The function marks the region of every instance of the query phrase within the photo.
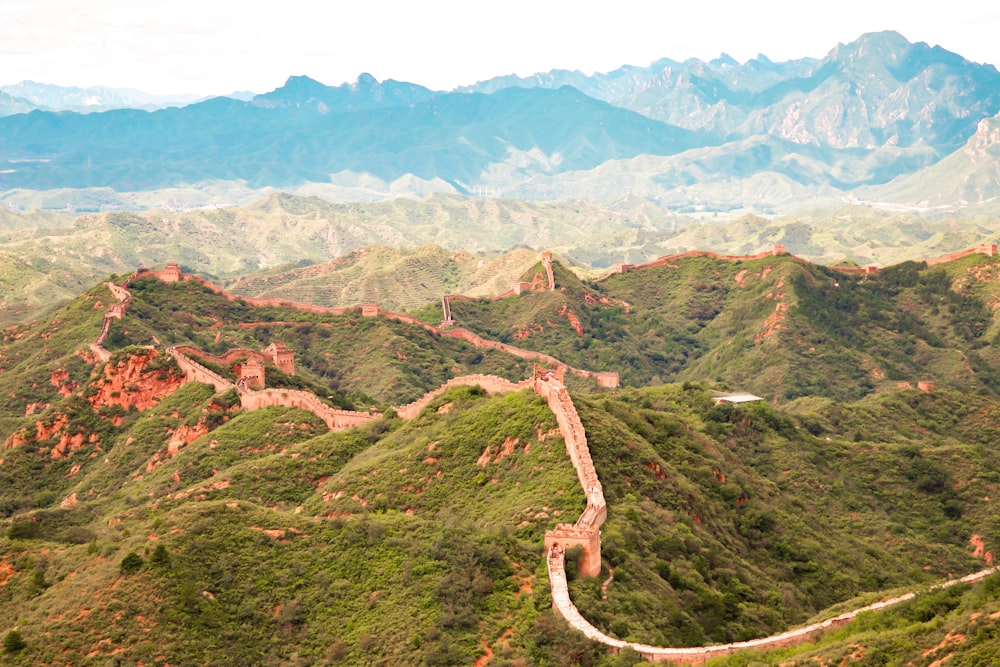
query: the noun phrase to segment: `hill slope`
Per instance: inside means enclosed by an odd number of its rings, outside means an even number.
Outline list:
[[[492,653],[494,664],[622,664],[551,616],[542,548],[543,531],[562,517],[578,513],[585,501],[550,411],[528,391],[490,399],[474,388],[455,388],[435,398],[415,420],[405,422],[390,415],[356,429],[330,433],[314,415],[285,407],[242,412],[233,396],[183,379],[170,358],[156,350],[127,346],[102,365],[87,353],[111,294],[97,287],[47,320],[6,332],[0,350],[9,395],[0,407],[6,437],[0,471],[5,534],[0,540],[0,628],[18,627],[27,647],[4,658],[14,664],[119,658],[156,664],[194,661],[463,664]],[[830,605],[863,593],[932,581],[976,568],[985,550],[996,550],[991,496],[996,498],[994,398],[943,389],[930,394],[896,390],[849,405],[806,398],[783,408],[717,406],[704,386],[692,383],[598,395],[573,393],[609,505],[602,556],[614,573],[604,602],[598,580],[571,577],[573,599],[591,621],[614,636],[648,643],[686,645],[765,635],[801,622]],[[380,333],[330,316],[281,326],[299,312],[225,303],[193,283],[135,282],[131,306],[111,339],[171,341],[181,334],[202,345],[229,345],[239,322],[270,320],[285,333],[314,326],[342,345],[349,339],[371,347]],[[319,342],[300,349],[304,360],[324,356]],[[393,349],[369,353],[388,363]],[[993,592],[978,604],[996,604]]]
[[[996,297],[972,286],[991,285],[997,259],[976,255],[933,267],[910,262],[884,269],[873,275],[849,275],[787,256],[723,259],[696,252],[659,261],[597,283],[583,283],[563,268],[556,271],[556,292],[530,292],[519,297],[492,302],[454,301],[451,312],[457,323],[487,337],[548,353],[578,367],[620,371],[623,382],[632,385],[709,378],[780,401],[805,394],[853,400],[873,391],[926,379],[964,390],[996,392],[1000,387],[993,343],[998,331],[995,312],[989,307]]]

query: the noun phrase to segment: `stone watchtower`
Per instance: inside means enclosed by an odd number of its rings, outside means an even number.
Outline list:
[[[289,375],[295,375],[294,356],[294,352],[282,342],[275,342],[268,346],[263,352],[280,371]]]
[[[239,370],[239,376],[241,383],[250,388],[257,389],[262,389],[265,385],[265,368],[263,362],[257,358],[251,357],[242,364]]]
[[[175,263],[168,263],[162,272],[160,272],[160,278],[163,282],[172,283],[181,281],[181,271],[179,265]]]

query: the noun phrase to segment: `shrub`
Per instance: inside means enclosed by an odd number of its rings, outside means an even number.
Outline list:
[[[38,523],[33,521],[26,521],[22,522],[13,522],[8,531],[8,535],[9,539],[36,539],[39,535],[40,531]]]
[[[162,544],[158,544],[150,557],[150,564],[158,568],[169,569],[171,566],[171,559],[168,551]]]
[[[11,630],[5,637],[3,644],[4,653],[11,654],[19,652],[24,649],[27,645],[20,633],[16,630]]]
[[[130,552],[122,559],[120,566],[120,573],[123,575],[129,575],[139,571],[143,567],[144,563],[143,559],[139,555],[134,552]]]

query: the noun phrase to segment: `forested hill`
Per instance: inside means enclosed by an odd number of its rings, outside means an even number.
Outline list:
[[[613,656],[569,628],[552,613],[542,539],[546,529],[579,515],[585,501],[552,412],[529,391],[491,398],[475,388],[455,387],[435,397],[416,418],[404,422],[390,411],[358,428],[332,432],[312,414],[288,407],[241,411],[237,395],[185,380],[165,348],[186,341],[206,351],[288,342],[296,353],[295,376],[266,368],[272,386],[326,394],[351,408],[399,400],[463,372],[488,369],[518,379],[532,372],[519,358],[484,353],[416,325],[358,312],[329,315],[291,307],[258,307],[214,293],[197,282],[166,283],[148,278],[132,280],[129,306],[108,332],[111,359],[101,363],[90,347],[116,294],[97,286],[48,318],[3,331],[0,372],[8,389],[1,401],[0,495],[4,532],[0,545],[0,628],[10,639],[4,662],[23,664],[118,659],[154,664],[190,662],[384,664],[634,664],[636,655]],[[707,380],[606,392],[584,384],[572,393],[607,500],[600,578],[579,578],[569,558],[570,595],[586,618],[611,637],[658,645],[697,645],[763,636],[792,627],[835,604],[860,605],[898,586],[918,587],[975,570],[997,549],[992,498],[998,497],[994,447],[996,400],[991,393],[885,387],[853,404],[810,396],[781,407],[716,405],[708,389],[722,386]],[[798,655],[840,660],[864,647],[910,658],[961,631],[967,638],[948,649],[973,656],[997,648],[991,634],[969,632],[1000,607],[993,579],[922,596],[875,621],[868,618]],[[555,287],[494,303],[523,306],[583,290],[599,299],[614,283],[575,287],[556,263]],[[770,273],[808,266],[778,256]],[[986,271],[992,262],[970,257],[962,267]],[[698,259],[707,278],[727,266]],[[877,639],[860,634],[874,623],[888,627]],[[917,289],[924,269],[913,266],[909,288]],[[615,280],[656,276],[643,268]],[[809,268],[811,282],[837,276]],[[238,368],[216,364],[215,372],[233,375]]]
[[[715,381],[780,402],[810,395],[851,401],[874,392],[931,381],[940,386],[995,395],[1000,388],[1000,360],[996,348],[1000,325],[992,305],[1000,299],[1000,263],[997,258],[974,253],[951,262],[931,265],[909,262],[867,273],[857,268],[816,266],[787,255],[721,260],[708,253],[691,253],[594,282],[581,281],[556,262],[556,292],[532,292],[513,299],[452,302],[452,314],[458,324],[483,335],[552,354],[569,364],[619,372],[625,385],[641,386],[676,381]],[[420,312],[429,317],[440,310],[430,307]]]

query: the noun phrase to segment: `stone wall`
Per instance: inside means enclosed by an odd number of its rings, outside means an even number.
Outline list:
[[[996,255],[998,247],[994,244],[984,243],[975,247],[926,260],[927,265],[930,266],[950,262],[974,254],[980,253],[992,257]]]
[[[695,250],[660,257],[653,261],[637,265],[629,264],[614,264],[609,272],[594,282],[600,282],[614,276],[640,269],[669,265],[676,260],[692,257],[708,257],[721,260],[734,261],[745,261],[761,259],[768,257],[788,254],[784,245],[774,245],[771,250],[753,255],[738,256],[718,254],[710,251]],[[940,257],[925,260],[928,265],[934,265],[954,261],[972,254],[981,253],[993,258],[997,253],[997,245],[989,243],[983,243],[971,248],[944,255]],[[828,266],[829,269],[848,275],[860,275],[864,276],[876,274],[880,268],[876,266],[854,267],[846,267]],[[813,264],[807,260],[794,256],[795,260],[805,264]]]
[[[554,378],[535,378],[533,390],[544,398],[555,416],[565,443],[566,449],[587,499],[585,510],[574,525],[562,524],[545,533],[546,549],[557,547],[563,551],[574,546],[582,546],[584,554],[577,566],[583,576],[599,576],[601,569],[600,540],[600,527],[606,519],[607,511],[603,490],[595,469],[582,423],[565,386]]]
[[[234,383],[203,366],[186,355],[190,353],[195,354],[201,352],[190,346],[171,346],[167,350],[174,358],[185,375],[186,380],[212,385],[217,393],[236,387]]]
[[[326,308],[282,300],[245,297],[238,297],[196,276],[182,273],[181,280],[200,284],[230,301],[241,301],[253,306],[283,307],[309,313],[335,316],[351,313],[359,313],[369,317],[380,316],[423,328],[433,333],[462,339],[480,349],[495,349],[521,358],[539,362],[554,367],[564,368],[576,376],[597,382],[600,387],[615,388],[619,386],[619,375],[614,372],[593,372],[574,368],[547,354],[519,348],[499,342],[486,340],[473,332],[463,328],[444,328],[430,324],[406,314],[382,310],[375,304],[366,304],[357,307],[337,308]],[[158,277],[163,272],[139,271],[128,280],[133,280],[137,277]],[[461,298],[450,294],[449,299]]]
[[[533,381],[527,380],[520,383],[514,383],[500,377],[491,375],[469,375],[452,378],[439,388],[429,392],[419,399],[409,404],[396,408],[397,415],[403,419],[409,420],[414,418],[435,398],[451,387],[463,385],[468,386],[480,386],[491,395],[497,395],[517,391],[531,385]]]
[[[541,258],[541,262],[546,272],[548,283],[548,290],[551,291],[555,290],[555,283],[552,265],[552,253],[547,251],[542,253]]]
[[[103,347],[110,333],[110,329],[114,320],[122,318],[131,304],[131,293],[124,287],[111,282],[103,283],[119,303],[112,304],[107,308],[98,337],[89,347],[99,361],[105,362],[111,359],[111,353]]]
[[[240,393],[241,407],[247,411],[276,406],[301,408],[314,414],[324,421],[331,430],[339,430],[355,427],[376,419],[379,415],[371,413],[342,410],[335,409],[324,403],[312,393],[298,390],[276,389],[272,388],[255,391],[245,391]]]
[[[818,635],[828,630],[848,623],[863,612],[876,611],[913,599],[916,594],[911,592],[898,597],[874,603],[839,615],[830,619],[768,637],[747,641],[701,647],[658,647],[619,640],[606,635],[589,623],[579,612],[569,597],[564,565],[565,552],[557,546],[548,550],[547,562],[554,609],[566,620],[569,625],[590,639],[608,646],[617,652],[626,646],[634,650],[649,662],[694,665],[701,665],[712,659],[750,649],[765,650],[787,647],[813,640]],[[961,583],[973,583],[979,581],[997,571],[997,567],[985,570],[939,584],[931,588],[946,588]]]

